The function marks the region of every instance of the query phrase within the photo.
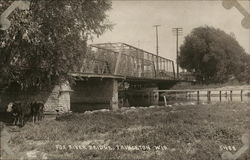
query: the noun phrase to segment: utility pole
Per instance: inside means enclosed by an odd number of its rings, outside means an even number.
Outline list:
[[[159,51],[158,38],[158,27],[161,25],[155,25],[152,27],[155,27],[156,31],[156,55],[157,53],[156,62],[156,76],[158,76],[159,70],[159,65],[158,61]]]
[[[178,61],[179,54],[178,39],[180,35],[182,35],[183,28],[173,28],[172,30],[174,34],[176,37],[176,57],[177,55],[176,61],[176,65],[177,75],[177,79],[179,79],[179,59]]]

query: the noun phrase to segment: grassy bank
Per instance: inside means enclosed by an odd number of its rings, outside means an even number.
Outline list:
[[[185,160],[193,159],[196,160],[204,160],[221,159],[221,155],[226,149],[220,146],[234,146],[237,150],[243,145],[240,139],[242,135],[250,130],[250,108],[248,103],[228,103],[226,104],[188,106],[178,106],[171,108],[145,108],[105,112],[100,112],[80,114],[75,113],[62,116],[57,118],[57,120],[46,120],[34,125],[29,123],[18,132],[13,132],[10,147],[14,148],[18,155],[24,155],[29,151],[33,151],[37,152],[37,158],[47,157],[49,159],[142,159],[154,159]],[[243,158],[250,159],[249,151]],[[111,148],[101,148],[98,146],[108,146]],[[138,146],[131,149],[127,147]],[[87,149],[82,147],[87,145]]]

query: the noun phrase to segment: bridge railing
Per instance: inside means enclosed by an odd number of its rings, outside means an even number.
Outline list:
[[[94,47],[89,47],[86,53],[82,59],[82,63],[78,66],[73,69],[73,72],[89,74],[109,75],[113,75],[113,74],[115,70],[115,64],[117,60],[117,57],[118,53],[103,49],[93,48]]]
[[[175,79],[174,65],[173,61],[162,57],[158,57],[158,64],[159,70],[156,72],[157,56],[153,54],[137,48],[123,43],[105,43],[103,44],[99,44],[91,45],[88,50],[82,62],[81,66],[75,69],[74,71],[77,72],[89,74],[112,75],[116,76],[116,75],[120,76],[136,78],[159,79],[164,79],[171,80]]]

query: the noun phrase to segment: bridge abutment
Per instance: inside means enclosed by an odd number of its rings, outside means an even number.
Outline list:
[[[94,110],[101,109],[110,109],[115,110],[119,109],[118,104],[118,80],[114,79],[104,79],[90,78],[92,79],[88,79],[80,81],[76,81],[75,85],[72,88],[73,92],[71,94],[71,109],[72,111],[81,112]]]
[[[118,88],[119,84],[118,86],[118,81],[114,79],[109,83],[111,83],[112,91],[111,96],[112,96],[110,104],[110,108],[113,110],[117,110],[119,109],[119,105],[118,92]]]

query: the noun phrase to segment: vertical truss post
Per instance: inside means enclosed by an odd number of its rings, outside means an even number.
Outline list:
[[[117,75],[120,63],[121,59],[121,53],[122,55],[121,50],[118,54],[118,55],[115,67],[114,75]]]
[[[175,72],[174,62],[172,62],[173,71],[174,79],[176,79]]]

